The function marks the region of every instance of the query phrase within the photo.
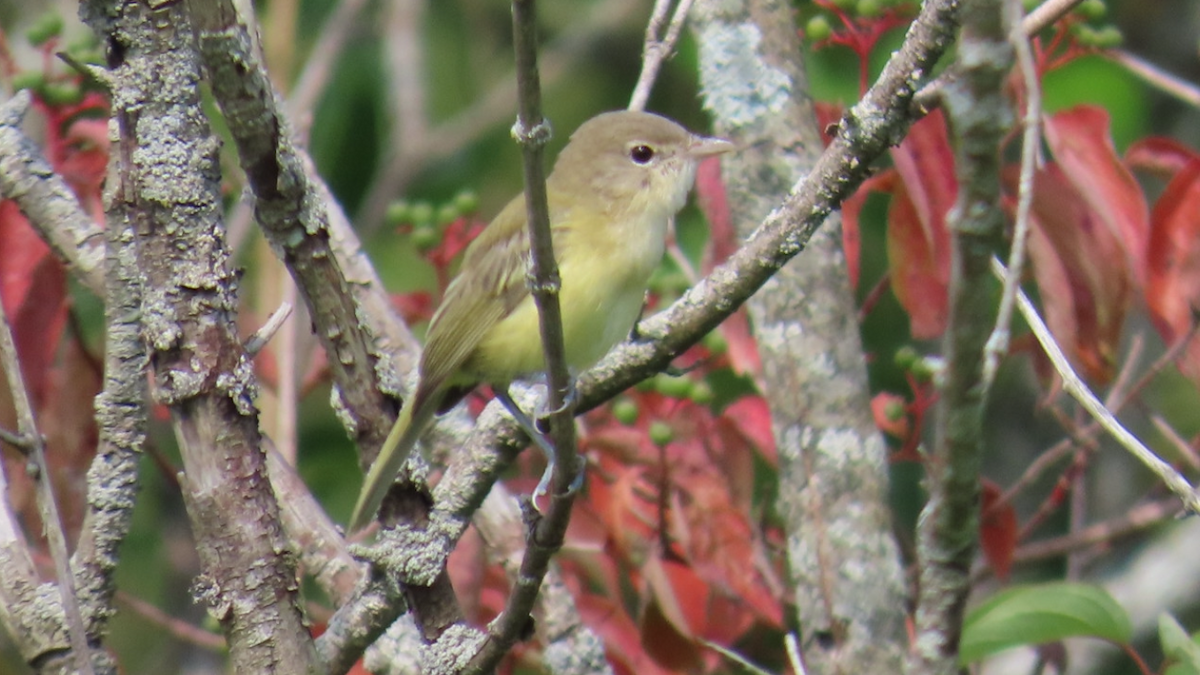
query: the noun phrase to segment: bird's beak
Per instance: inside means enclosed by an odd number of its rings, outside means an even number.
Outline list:
[[[688,145],[687,152],[689,156],[698,159],[726,153],[735,150],[735,145],[731,142],[721,138],[714,137],[692,136]]]

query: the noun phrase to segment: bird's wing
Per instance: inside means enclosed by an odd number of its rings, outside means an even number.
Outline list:
[[[432,390],[452,383],[451,379],[491,329],[502,320],[529,295],[526,279],[529,256],[529,243],[524,195],[517,195],[467,249],[458,275],[446,290],[446,294],[431,321],[422,358],[422,386]],[[556,197],[550,195],[552,222],[560,220],[562,209],[555,209]]]

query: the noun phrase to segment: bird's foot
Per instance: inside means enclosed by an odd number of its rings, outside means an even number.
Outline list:
[[[536,509],[540,497],[548,494],[554,470],[558,460],[558,452],[545,434],[514,401],[506,389],[495,388],[496,397],[548,459],[548,465],[534,491],[532,500]],[[582,487],[584,475],[582,470],[577,473],[565,494],[572,495]],[[563,408],[573,407],[577,399],[577,393],[572,382],[570,390],[567,395]],[[545,418],[539,412],[539,420]]]

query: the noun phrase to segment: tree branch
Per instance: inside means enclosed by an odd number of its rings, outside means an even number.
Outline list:
[[[806,666],[813,672],[897,672],[902,662],[905,643],[905,582],[890,525],[887,476],[887,449],[870,413],[867,374],[852,291],[849,284],[838,214],[832,214],[808,243],[811,248],[782,269],[747,302],[762,363],[763,393],[769,404],[780,464],[778,508],[786,524],[788,572]],[[692,25],[700,48],[700,75],[705,108],[713,113],[716,133],[733,138],[742,150],[721,160],[722,177],[738,233],[747,234],[816,163],[822,144],[790,6],[776,0],[700,1],[693,11]]]
[[[255,408],[256,384],[236,327],[235,275],[222,237],[217,139],[212,135],[201,107],[199,66],[185,5],[176,2],[151,6],[141,2],[91,0],[80,9],[109,49],[114,117],[120,138],[111,155],[109,219],[133,224],[138,266],[146,281],[140,316],[142,335],[152,356],[158,400],[170,408],[185,468],[181,484],[203,568],[195,589],[226,630],[232,670],[243,672],[313,672],[316,655],[298,603],[294,566],[279,525],[279,512],[269,485]]]
[[[547,370],[550,436],[556,450],[549,506],[543,518],[532,517],[524,556],[504,610],[489,626],[487,638],[466,669],[468,673],[491,672],[529,625],[531,611],[552,557],[562,546],[576,491],[570,487],[584,467],[577,451],[571,394],[573,387],[566,363],[561,310],[558,297],[561,281],[555,259],[545,182],[543,149],[550,136],[549,124],[542,115],[540,83],[537,66],[536,8],[534,0],[512,0],[513,28],[519,98],[519,115],[513,133],[523,150],[526,208],[531,245],[531,291],[539,313],[540,332]]]
[[[929,498],[918,524],[918,556],[921,562],[914,648],[909,654],[907,673],[949,675],[958,672],[958,649],[966,600],[970,589],[969,570],[977,546],[980,512],[980,471],[983,453],[983,418],[986,396],[982,365],[985,344],[995,320],[989,266],[993,248],[1003,240],[1005,219],[1000,202],[1000,144],[1012,121],[1002,85],[1013,64],[1013,49],[1008,40],[1005,0],[974,0],[964,4],[962,35],[958,45],[958,76],[943,89],[943,104],[956,137],[956,170],[959,185],[957,201],[946,220],[952,236],[949,320],[942,346],[946,367],[936,419],[934,450],[926,462]]]
[[[83,210],[71,189],[46,161],[37,147],[19,128],[31,100],[29,92],[20,91],[0,107],[0,195],[13,200],[31,224],[73,274],[93,292],[102,297],[104,284],[103,256],[103,231]]]

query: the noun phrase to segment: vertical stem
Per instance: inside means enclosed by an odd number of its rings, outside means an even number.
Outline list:
[[[945,87],[942,98],[956,139],[956,161],[959,189],[957,202],[948,219],[953,239],[950,288],[950,319],[943,343],[946,371],[937,419],[935,448],[927,464],[930,497],[919,524],[918,541],[921,571],[916,623],[916,643],[908,661],[908,673],[949,675],[958,672],[958,651],[965,604],[970,590],[969,569],[977,547],[980,495],[979,473],[983,451],[982,428],[986,389],[982,369],[984,347],[996,313],[990,301],[993,289],[989,268],[994,246],[1002,241],[1004,218],[1000,203],[1000,143],[1013,118],[1002,84],[1014,61],[1004,22],[1004,0],[975,0],[965,3],[958,62],[960,77]]]

